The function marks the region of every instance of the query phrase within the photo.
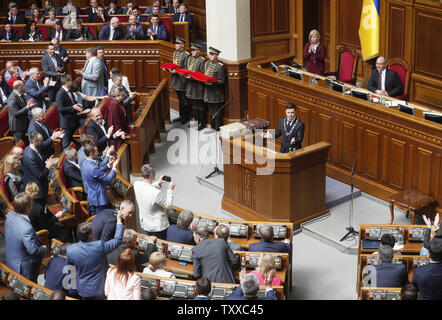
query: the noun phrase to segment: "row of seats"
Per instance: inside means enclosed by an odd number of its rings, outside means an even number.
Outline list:
[[[24,300],[49,300],[50,296],[53,291],[43,287],[34,282],[31,281],[24,277],[7,266],[2,262],[0,262],[0,291],[2,292],[1,297],[8,291],[13,291],[17,294]],[[66,300],[77,300],[70,297],[66,297]]]

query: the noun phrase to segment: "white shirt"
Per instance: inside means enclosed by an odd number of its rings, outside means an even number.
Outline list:
[[[381,90],[385,90],[385,81],[386,73],[386,69],[384,69],[381,73]]]
[[[115,29],[111,27],[110,30],[109,40],[113,40],[113,36],[115,31]]]
[[[135,181],[134,186],[135,196],[139,214],[141,227],[146,231],[151,232],[159,232],[164,230],[169,227],[169,223],[167,215],[167,211],[172,207],[173,195],[173,190],[168,189],[165,197],[158,182],[150,183],[142,181]]]
[[[96,122],[100,127],[108,139],[109,139],[110,135],[109,136],[104,126],[105,122],[104,118],[103,120],[102,118],[102,123],[101,123]]]
[[[2,101],[3,99],[2,103],[6,103],[8,99],[6,96],[5,92],[0,88],[0,90],[2,97]]]

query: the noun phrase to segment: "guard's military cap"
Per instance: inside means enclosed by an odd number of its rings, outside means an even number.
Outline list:
[[[209,54],[215,54],[219,55],[221,52],[221,51],[215,48],[211,47],[209,47]]]
[[[191,50],[195,50],[196,49],[201,50],[202,46],[200,45],[195,43],[191,43],[191,47],[190,45]]]
[[[175,42],[177,44],[185,44],[186,42],[186,40],[182,38],[177,36]]]

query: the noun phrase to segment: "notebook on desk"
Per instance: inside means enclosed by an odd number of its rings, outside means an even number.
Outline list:
[[[369,240],[366,239],[362,240],[362,248],[365,249],[378,249],[380,246],[380,240]]]

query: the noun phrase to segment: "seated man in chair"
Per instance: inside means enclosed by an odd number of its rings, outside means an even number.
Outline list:
[[[386,59],[381,56],[376,59],[376,69],[374,69],[372,73],[367,86],[368,90],[376,93],[377,94],[395,97],[401,95],[403,91],[402,85],[398,74],[394,71],[386,68]]]
[[[249,251],[258,252],[277,252],[290,253],[291,249],[290,240],[286,239],[282,242],[277,242],[273,241],[274,234],[273,227],[268,224],[264,224],[259,227],[258,231],[263,241],[256,243],[254,243],[249,246]]]

